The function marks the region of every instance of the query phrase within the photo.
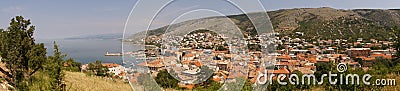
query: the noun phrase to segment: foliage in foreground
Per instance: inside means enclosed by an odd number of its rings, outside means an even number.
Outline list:
[[[96,60],[96,62],[90,63],[89,62],[88,67],[86,71],[85,72],[89,75],[94,75],[104,77],[111,77],[114,75],[110,73],[107,72],[109,71],[107,67],[102,65],[102,62],[100,60]]]
[[[2,57],[2,61],[5,65],[6,68],[0,68],[1,72],[6,75],[5,79],[10,85],[14,87],[18,90],[28,90],[28,85],[32,82],[31,78],[35,73],[44,68],[44,64],[46,63],[46,48],[44,48],[44,44],[42,43],[39,44],[35,43],[35,39],[33,37],[33,33],[36,27],[31,24],[30,20],[26,20],[21,16],[17,16],[12,19],[9,27],[5,30],[0,30],[0,56]]]
[[[1,62],[5,64],[5,67],[0,67],[0,72],[7,76],[3,79],[8,82],[9,85],[11,85],[10,90],[18,90],[22,91],[33,90],[50,90],[48,91],[60,90],[62,89],[63,73],[62,69],[67,68],[76,70],[77,64],[80,64],[71,59],[66,62],[62,59],[67,55],[62,54],[58,49],[58,45],[54,42],[54,55],[52,56],[46,57],[46,49],[43,43],[35,43],[35,40],[33,36],[35,30],[35,26],[31,25],[30,19],[26,20],[21,16],[17,16],[11,20],[10,26],[5,30],[0,28],[0,50]],[[64,67],[63,68],[63,64],[68,62],[75,65]]]

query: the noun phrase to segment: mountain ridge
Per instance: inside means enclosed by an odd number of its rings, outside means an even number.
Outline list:
[[[284,9],[272,11],[267,12],[275,32],[279,33],[284,36],[291,36],[295,32],[304,32],[306,35],[302,37],[312,40],[321,39],[329,39],[333,38],[348,39],[352,40],[358,38],[372,38],[382,40],[387,40],[392,36],[388,35],[391,29],[399,25],[400,25],[400,10],[398,9],[351,9],[347,10],[341,9],[337,9],[326,7],[320,8],[304,8]],[[230,15],[226,17],[230,18],[241,29],[242,33],[246,33],[250,34],[255,32],[254,27],[248,18],[243,14],[236,15]],[[186,26],[191,25],[183,23],[197,20],[198,21],[209,21],[207,20],[213,17],[208,17],[210,18],[205,18],[185,21],[177,24],[168,25],[160,28],[148,31],[148,36],[160,36],[170,26]],[[128,39],[143,39],[146,34],[146,31],[143,31],[128,37]],[[142,37],[137,37],[140,35]]]
[[[102,34],[88,35],[84,35],[69,37],[63,39],[69,40],[84,39],[91,39],[89,40],[94,39],[104,40],[111,39],[121,39],[123,35],[122,33],[110,33],[106,34]]]

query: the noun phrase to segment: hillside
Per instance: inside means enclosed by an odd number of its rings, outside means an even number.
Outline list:
[[[339,38],[353,40],[359,38],[372,38],[380,40],[387,40],[392,36],[388,35],[391,30],[390,29],[396,26],[400,25],[400,9],[379,10],[381,9],[356,9],[350,10],[336,9],[325,7],[321,8],[307,8],[285,9],[273,11],[269,11],[268,14],[272,23],[274,30],[282,35],[287,35],[291,36],[295,32],[304,32],[305,34],[304,38],[313,39],[334,39]],[[199,23],[192,23],[195,22],[212,22],[219,19],[221,17],[211,17],[199,19],[191,20],[175,24],[152,30],[149,31],[148,35],[154,35],[158,36],[165,32],[165,30],[170,26],[170,30],[166,33],[176,30],[180,29],[184,29],[188,26],[194,26]],[[235,15],[227,16],[239,27],[243,33],[251,34],[255,32],[254,28],[247,17],[243,14]],[[126,39],[139,39],[144,38],[145,33],[144,31],[132,35]],[[225,25],[222,23],[215,22],[217,23],[206,23],[209,27],[221,25]],[[251,14],[257,14],[256,12]]]
[[[65,82],[67,86],[67,88],[66,86],[67,91],[132,91],[132,89],[129,84],[124,82],[121,80],[113,80],[99,77],[91,76],[87,76],[86,74],[78,72],[65,72]]]
[[[372,38],[380,40],[387,40],[392,36],[388,35],[391,27],[392,28],[395,26],[400,24],[400,14],[399,10],[383,10],[365,9],[343,10],[328,8],[316,8],[296,9],[292,9],[273,11],[268,13],[274,26],[276,32],[281,33],[285,35],[290,35],[294,32],[304,32],[305,34],[304,38],[311,39],[337,39],[337,38],[353,40],[357,38],[362,38],[367,39]]]

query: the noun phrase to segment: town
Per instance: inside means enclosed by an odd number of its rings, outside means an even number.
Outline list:
[[[192,32],[184,36],[167,36],[168,41],[154,36],[151,36],[146,39],[146,44],[156,44],[159,46],[146,48],[146,57],[151,57],[146,59],[141,63],[137,64],[138,68],[129,70],[130,71],[148,73],[152,75],[152,77],[156,77],[159,71],[166,70],[171,74],[175,74],[174,78],[179,80],[179,87],[192,89],[194,85],[207,80],[209,78],[214,81],[219,83],[230,82],[234,82],[234,79],[242,77],[250,80],[254,84],[257,80],[256,78],[261,74],[290,74],[296,71],[305,74],[314,74],[317,70],[317,63],[330,63],[334,64],[343,63],[347,64],[352,69],[361,68],[367,70],[372,67],[375,59],[392,59],[396,52],[395,48],[392,48],[393,42],[391,41],[358,38],[357,40],[335,39],[308,41],[299,37],[305,34],[301,32],[296,32],[294,37],[284,36],[280,37],[279,33],[267,34],[267,35],[247,36],[246,38],[238,39],[233,42],[228,42],[223,39],[227,39],[225,35],[206,30],[197,30],[197,32]],[[128,80],[132,83],[138,83],[138,73],[126,72],[133,74],[128,74]],[[267,54],[263,54],[262,48],[267,48],[268,45],[273,45],[273,51]],[[264,38],[268,38],[268,35],[276,36],[271,40],[263,41],[268,43],[261,43]],[[203,73],[209,71],[209,74]],[[275,44],[267,44],[272,42]],[[242,43],[247,45],[240,45]]]

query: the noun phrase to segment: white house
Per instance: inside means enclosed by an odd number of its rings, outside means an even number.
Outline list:
[[[118,64],[114,63],[103,63],[102,65],[107,67],[109,70],[109,71],[107,72],[112,73],[115,75],[113,76],[118,75],[119,75],[125,71],[124,67]]]

